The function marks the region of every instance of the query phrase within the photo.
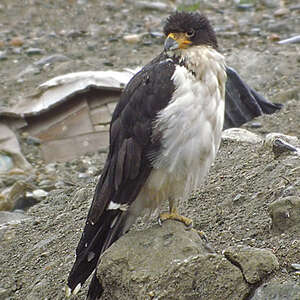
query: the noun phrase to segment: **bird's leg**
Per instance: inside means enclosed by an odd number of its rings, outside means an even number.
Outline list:
[[[160,214],[159,217],[159,222],[161,223],[168,219],[171,220],[175,220],[183,223],[188,227],[192,227],[193,225],[193,221],[190,219],[186,217],[179,215],[175,207],[175,201],[173,198],[169,198],[169,212],[165,212]]]

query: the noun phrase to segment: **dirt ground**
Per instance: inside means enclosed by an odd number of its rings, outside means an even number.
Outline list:
[[[31,94],[38,85],[55,76],[76,71],[117,69],[144,65],[162,50],[163,38],[161,34],[162,22],[175,8],[198,9],[207,15],[216,29],[221,51],[225,54],[229,65],[235,67],[247,82],[270,100],[285,103],[285,109],[273,116],[264,116],[255,120],[260,126],[245,125],[244,127],[262,136],[270,132],[279,132],[300,137],[300,112],[299,91],[300,75],[299,44],[278,45],[275,40],[287,38],[300,33],[299,1],[248,1],[249,7],[238,7],[235,1],[183,1],[161,1],[160,9],[147,8],[137,1],[116,0],[112,1],[81,0],[55,1],[29,0],[1,0],[0,8],[0,105],[8,107],[17,103],[26,95]],[[285,156],[275,159],[272,151],[265,146],[224,141],[214,165],[203,187],[192,195],[189,201],[180,205],[180,210],[193,219],[195,228],[203,230],[219,254],[228,246],[239,244],[271,249],[279,260],[280,268],[273,276],[279,282],[291,281],[300,284],[300,277],[292,271],[291,263],[300,263],[300,232],[296,231],[274,234],[271,229],[271,220],[268,213],[269,204],[284,196],[300,196],[299,160],[292,156]],[[0,230],[0,299],[64,299],[64,287],[68,273],[74,260],[74,251],[79,238],[97,179],[105,160],[105,154],[96,152],[71,162],[45,165],[40,158],[38,146],[28,145],[20,138],[25,156],[36,168],[38,173],[54,177],[57,184],[47,198],[26,212],[31,218],[17,225],[10,225]],[[82,178],[79,174],[94,167],[92,176]],[[138,231],[149,225],[140,220],[135,227]],[[82,299],[87,289],[83,288],[77,299]],[[123,38],[129,35],[137,35],[129,42]]]

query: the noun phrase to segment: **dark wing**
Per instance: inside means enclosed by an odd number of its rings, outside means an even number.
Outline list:
[[[267,100],[244,82],[233,68],[228,67],[226,68],[227,76],[226,88],[225,105],[225,116],[223,129],[227,129],[233,127],[238,127],[254,118],[263,114],[272,114],[278,110],[283,106],[280,104],[272,103]]]
[[[126,221],[130,216],[128,212],[120,209],[106,209],[111,202],[129,206],[134,201],[150,173],[152,168],[149,155],[157,152],[160,147],[159,141],[152,138],[152,124],[158,112],[164,108],[172,97],[174,86],[171,78],[175,68],[173,62],[164,60],[147,66],[134,76],[127,86],[113,114],[110,129],[110,141],[109,152],[105,166],[96,188],[92,204],[90,208],[82,236],[76,250],[76,259],[68,279],[68,286],[73,291],[79,283],[83,284],[95,268],[100,255],[107,248],[124,233]]]

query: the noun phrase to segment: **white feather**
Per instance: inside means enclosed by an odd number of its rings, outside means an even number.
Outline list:
[[[220,142],[224,117],[226,72],[224,59],[222,55],[210,47],[193,47],[181,53],[188,68],[177,65],[172,77],[175,87],[175,91],[171,100],[166,108],[160,111],[153,125],[162,133],[162,149],[158,156],[153,160],[153,169],[144,186],[130,209],[130,213],[137,214],[146,207],[153,211],[159,206],[161,201],[171,198],[187,197],[190,192],[201,184],[215,158]]]

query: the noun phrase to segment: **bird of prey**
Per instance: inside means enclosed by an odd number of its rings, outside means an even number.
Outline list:
[[[228,110],[226,126],[239,125],[264,111],[276,109],[262,99],[240,79],[234,70],[226,67],[223,55],[219,52],[215,33],[207,18],[198,13],[177,12],[167,18],[164,28],[166,38],[163,52],[136,74],[127,85],[113,114],[110,127],[110,140],[109,151],[103,171],[97,185],[82,235],[76,250],[76,260],[68,277],[67,296],[77,293],[81,286],[95,269],[102,253],[128,230],[137,217],[147,212],[154,212],[159,208],[162,201],[169,201],[169,212],[160,214],[160,220],[175,219],[190,225],[191,220],[178,214],[176,210],[176,200],[187,197],[192,190],[200,185],[214,160],[219,147],[224,120],[225,95],[232,102],[237,93],[240,102],[249,100],[254,108],[237,113],[241,104],[231,103]],[[91,300],[100,299],[103,290],[94,273],[89,289],[87,299]],[[226,89],[226,74],[229,74],[229,86],[232,92]],[[256,99],[263,104],[261,108]]]

